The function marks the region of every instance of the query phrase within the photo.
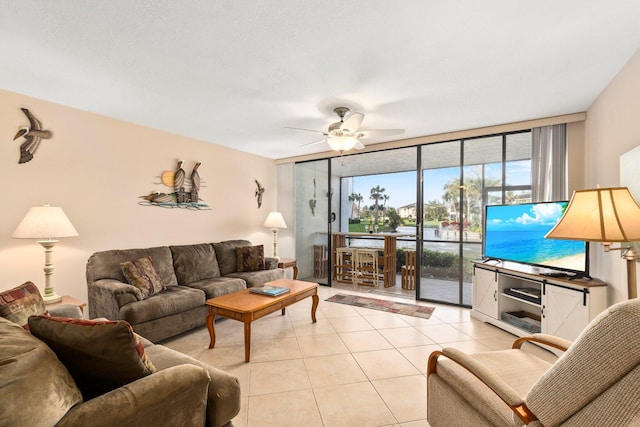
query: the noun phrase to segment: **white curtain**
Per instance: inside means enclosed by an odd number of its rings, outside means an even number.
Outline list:
[[[548,201],[567,200],[567,158],[566,125],[562,124],[559,125],[547,126],[532,129],[532,201],[536,202],[543,201]]]

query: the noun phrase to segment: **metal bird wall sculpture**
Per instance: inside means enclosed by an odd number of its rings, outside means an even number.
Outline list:
[[[202,162],[196,162],[192,170],[191,178],[192,184],[190,199],[191,202],[197,203],[199,200],[199,191],[201,183],[201,179],[199,174],[198,169]]]
[[[184,187],[185,175],[186,175],[184,169],[182,168],[183,162],[183,160],[178,160],[178,162],[176,170],[174,176],[174,189],[177,193],[180,189]]]
[[[255,191],[255,195],[257,202],[258,208],[260,208],[262,204],[263,194],[265,191],[265,189],[260,183],[257,179],[254,179],[255,183],[256,183],[257,187]]]
[[[29,126],[20,129],[14,138],[14,141],[23,136],[25,140],[20,146],[20,158],[19,162],[20,164],[28,162],[33,159],[33,157],[42,139],[47,139],[52,137],[52,132],[47,130],[43,130],[41,122],[37,119],[25,108],[21,108],[21,109],[29,120]]]

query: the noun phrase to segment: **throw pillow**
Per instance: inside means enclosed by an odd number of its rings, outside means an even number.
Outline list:
[[[237,272],[246,272],[264,270],[265,266],[264,255],[264,248],[262,244],[257,246],[248,246],[236,247],[236,257],[237,263],[236,268]]]
[[[247,240],[229,240],[225,241],[219,242],[213,244],[221,275],[224,276],[237,271],[237,266],[236,247],[243,246],[249,246],[253,243]]]
[[[31,282],[27,282],[15,288],[0,293],[0,316],[20,325],[24,328],[28,330],[28,318],[32,315],[41,315],[47,313],[46,307],[42,297],[36,285]]]
[[[166,288],[162,280],[157,273],[153,265],[151,257],[147,256],[133,261],[125,261],[120,264],[121,269],[128,283],[140,289],[144,298],[160,292]]]
[[[127,321],[104,321],[38,316],[30,316],[29,325],[32,334],[47,344],[54,352],[70,373],[81,391],[85,400],[89,400],[155,372],[155,368],[149,360],[140,341]]]

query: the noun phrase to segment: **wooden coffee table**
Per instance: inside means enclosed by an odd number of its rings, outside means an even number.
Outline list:
[[[273,286],[290,288],[290,292],[275,297],[252,293],[247,289],[241,290],[205,301],[209,311],[206,321],[210,336],[210,348],[215,347],[215,332],[214,327],[216,315],[244,322],[245,362],[250,362],[251,322],[281,309],[284,315],[286,307],[310,296],[313,298],[311,313],[312,322],[316,323],[316,310],[320,299],[317,294],[318,284],[304,281],[287,279],[279,279],[267,284]]]

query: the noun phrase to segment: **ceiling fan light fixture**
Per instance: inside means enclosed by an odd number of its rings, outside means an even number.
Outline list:
[[[358,138],[351,136],[337,136],[335,137],[330,137],[327,141],[332,150],[343,152],[343,151],[347,151],[353,148],[358,142]]]

